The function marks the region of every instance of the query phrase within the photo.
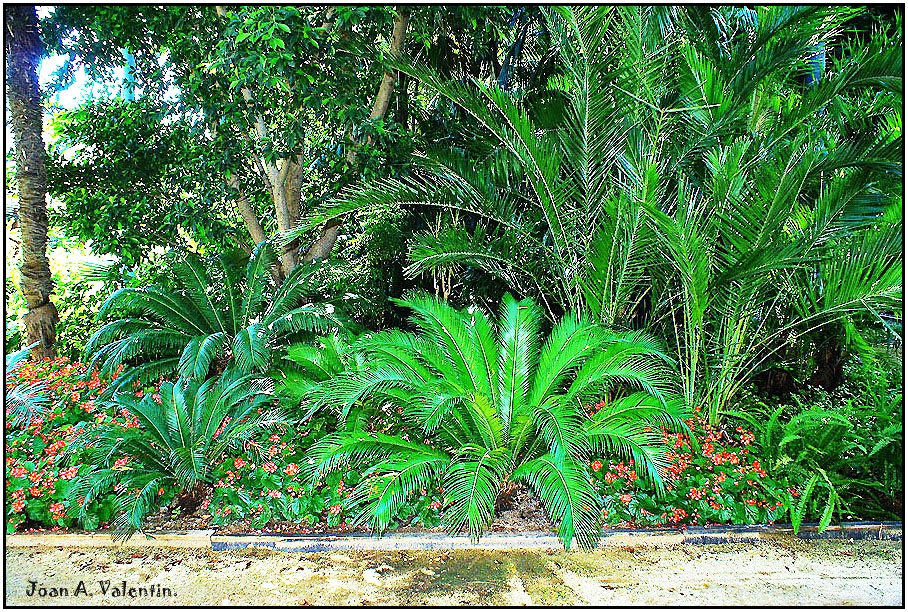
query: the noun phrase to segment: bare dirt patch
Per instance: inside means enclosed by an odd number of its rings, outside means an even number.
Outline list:
[[[781,538],[771,541],[737,544],[605,547],[591,552],[552,550],[476,551],[350,551],[326,553],[288,553],[251,549],[214,552],[203,549],[94,548],[82,550],[47,546],[7,548],[6,595],[8,605],[351,605],[669,605],[726,605],[771,606],[817,605],[902,606],[902,542],[880,541],[805,541]],[[88,593],[73,594],[82,580]],[[171,590],[159,596],[158,586]],[[152,594],[139,595],[140,586]]]

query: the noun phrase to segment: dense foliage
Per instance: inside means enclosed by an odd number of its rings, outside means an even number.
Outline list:
[[[22,93],[14,77],[41,72],[45,106],[17,104],[12,127],[45,125],[48,199],[28,164],[24,140],[9,154],[5,347],[8,353],[28,343],[78,359],[6,363],[6,529],[114,525],[123,536],[140,530],[157,508],[248,528],[291,524],[306,530],[368,528],[379,534],[405,524],[440,525],[479,538],[520,487],[541,500],[564,544],[593,545],[602,526],[819,521],[902,518],[904,485],[903,376],[903,39],[902,8],[839,6],[105,6],[68,5],[10,12],[39,22],[43,52],[28,21],[11,20],[8,40],[31,41],[7,69],[7,88]]]
[[[662,428],[662,435],[669,448],[666,454],[669,463],[666,491],[661,494],[637,475],[634,464],[597,459],[590,465],[596,481],[594,487],[605,500],[604,521],[610,525],[628,526],[771,523],[784,516],[791,504],[792,495],[799,494],[796,488],[786,489],[787,480],[772,480],[763,468],[753,449],[754,434],[740,427],[713,428],[698,412],[689,422],[691,433],[674,433]]]
[[[80,524],[89,529],[111,520],[116,510],[112,491],[101,492],[87,505],[74,491],[75,478],[90,470],[85,464],[86,448],[74,453],[68,462],[63,462],[63,454],[70,441],[83,430],[88,423],[115,424],[122,430],[137,425],[129,412],[117,413],[104,409],[95,402],[106,386],[95,371],[90,374],[83,364],[61,357],[36,363],[20,363],[6,377],[6,394],[13,394],[16,388],[28,388],[40,384],[40,392],[46,401],[26,419],[16,418],[14,404],[7,404],[5,424],[5,477],[6,529],[10,532],[23,525],[34,527],[42,525],[65,527]]]

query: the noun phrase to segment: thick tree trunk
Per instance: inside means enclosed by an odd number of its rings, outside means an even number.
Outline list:
[[[7,95],[14,141],[19,191],[19,220],[21,231],[21,288],[29,309],[25,319],[27,344],[39,343],[32,351],[33,358],[54,357],[55,325],[58,320],[58,312],[50,298],[53,288],[46,251],[48,223],[46,203],[46,184],[45,151],[42,135],[42,113],[37,68],[42,51],[35,8],[31,5],[11,5],[5,5],[5,48],[7,56]]]
[[[312,245],[304,257],[304,261],[327,258],[334,247],[339,231],[340,221],[332,219],[323,226],[320,236]],[[393,92],[396,78],[396,71],[385,71],[370,114],[370,119],[382,118],[386,115]],[[390,57],[396,57],[400,55],[405,37],[409,18],[407,10],[398,6],[395,17],[390,48]],[[346,159],[351,164],[355,163],[357,154],[356,147],[351,147],[347,154]]]

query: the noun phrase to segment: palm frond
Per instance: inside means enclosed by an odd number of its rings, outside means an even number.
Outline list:
[[[512,476],[515,481],[526,482],[539,497],[547,509],[552,520],[558,523],[558,534],[566,550],[570,547],[572,540],[576,537],[581,547],[588,550],[594,548],[598,540],[599,532],[598,519],[601,513],[595,492],[590,483],[588,474],[584,467],[568,457],[558,460],[548,455],[544,455],[521,464]]]

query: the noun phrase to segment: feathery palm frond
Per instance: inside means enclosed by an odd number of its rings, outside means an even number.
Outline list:
[[[504,281],[513,292],[533,296],[554,323],[564,312],[582,312],[609,326],[644,328],[667,339],[680,371],[687,407],[704,406],[714,420],[757,368],[789,342],[825,324],[845,325],[854,339],[851,317],[878,319],[882,309],[897,309],[896,266],[871,264],[859,252],[890,262],[901,254],[894,240],[857,237],[879,232],[886,210],[901,199],[902,36],[875,32],[866,40],[840,36],[846,23],[863,9],[839,6],[694,7],[592,6],[542,9],[557,66],[546,89],[559,100],[559,118],[543,122],[530,96],[476,80],[452,82],[415,58],[398,57],[392,67],[419,81],[421,87],[452,102],[484,130],[491,144],[486,150],[441,152],[437,147],[418,153],[411,176],[348,188],[313,223],[378,202],[431,206],[468,213],[481,221],[468,229],[460,224],[416,237],[410,247],[410,275],[462,265],[479,269]],[[862,274],[857,264],[845,270],[846,250],[869,264]],[[830,49],[823,70],[817,75],[817,49]],[[815,307],[837,293],[843,301],[839,306]]]
[[[121,289],[110,296],[100,308],[98,318],[117,317],[97,330],[85,346],[93,367],[99,364],[102,374],[111,375],[122,364],[127,370],[113,382],[109,394],[139,378],[140,369],[144,376],[153,371],[155,376],[172,374],[204,380],[212,370],[219,371],[228,363],[248,373],[265,371],[271,365],[273,348],[286,338],[305,332],[323,333],[346,323],[331,303],[306,303],[308,296],[317,295],[319,264],[298,265],[279,287],[273,287],[269,271],[277,256],[268,242],[258,245],[245,265],[226,255],[204,261],[195,253],[184,253],[174,261],[174,287],[170,289],[155,287]]]

